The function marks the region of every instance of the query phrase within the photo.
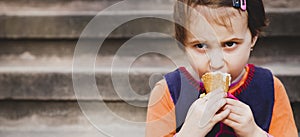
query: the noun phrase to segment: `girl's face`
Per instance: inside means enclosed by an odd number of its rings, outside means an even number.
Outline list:
[[[250,31],[248,27],[248,16],[246,11],[240,11],[234,8],[229,7],[215,8],[215,9],[203,6],[196,6],[195,9],[196,12],[191,12],[190,19],[187,28],[188,32],[185,40],[185,50],[188,57],[190,63],[194,70],[198,73],[200,78],[204,73],[212,71],[219,71],[226,72],[231,74],[232,80],[236,79],[242,72],[244,68],[248,61],[250,53],[251,47],[253,47],[256,41],[257,37],[252,37]]]

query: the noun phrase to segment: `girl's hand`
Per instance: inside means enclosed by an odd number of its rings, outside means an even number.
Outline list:
[[[178,134],[176,135],[177,137],[184,136],[196,136],[200,137],[203,136],[203,137],[212,129],[214,125],[228,116],[230,112],[229,109],[224,109],[224,110],[217,113],[226,103],[225,97],[227,96],[223,90],[219,89],[209,93],[204,97],[197,100],[193,103],[189,109],[185,122],[182,127]]]
[[[225,124],[229,126],[234,129],[235,133],[240,137],[266,137],[266,133],[255,123],[253,115],[251,110],[249,106],[240,101],[227,98],[226,100],[227,104],[225,105],[224,109],[229,109],[230,111],[230,113],[227,118],[222,121]]]

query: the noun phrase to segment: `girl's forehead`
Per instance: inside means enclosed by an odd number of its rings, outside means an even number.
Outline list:
[[[199,19],[199,18],[203,18],[210,24],[215,24],[223,26],[229,28],[231,28],[233,24],[238,23],[242,23],[246,22],[247,25],[248,19],[248,15],[246,11],[241,11],[232,7],[219,7],[217,8],[200,5],[198,5],[191,9],[189,18],[189,22],[192,23],[196,21],[203,21],[203,19]]]
[[[231,7],[212,8],[204,6],[196,6],[190,13],[189,22],[188,20],[186,28],[187,27],[189,31],[187,33],[187,42],[189,42],[191,38],[196,37],[201,38],[204,40],[208,40],[213,41],[227,39],[230,37],[234,36],[239,37],[243,37],[245,33],[248,29],[248,17],[247,12],[243,12]],[[190,31],[192,34],[188,33]]]

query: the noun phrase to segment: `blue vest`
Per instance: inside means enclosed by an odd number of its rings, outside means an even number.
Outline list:
[[[269,70],[262,68],[249,64],[249,70],[248,77],[244,84],[238,89],[234,92],[234,96],[246,104],[251,108],[256,124],[268,133],[270,124],[272,118],[272,114],[274,102],[274,88],[273,75]],[[166,81],[172,98],[175,106],[176,122],[176,132],[178,132],[183,124],[187,114],[188,110],[193,102],[198,99],[201,93],[204,93],[205,91],[204,87],[199,84],[190,74],[184,67],[180,67],[174,71],[169,73],[164,76]],[[220,130],[220,124],[216,124],[207,136],[215,137],[217,132]],[[235,136],[233,135],[219,135],[219,137],[224,136]],[[228,127],[230,131],[234,131]]]

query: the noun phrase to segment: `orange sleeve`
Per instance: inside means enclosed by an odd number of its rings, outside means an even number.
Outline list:
[[[161,81],[157,83],[151,93],[150,99],[149,100],[147,114],[146,133],[146,137],[172,137],[175,133],[176,124],[175,115],[175,107],[169,92],[166,81],[165,80],[161,80]]]
[[[289,100],[285,89],[283,85],[279,79],[275,77],[274,78],[274,104],[273,113],[270,126],[269,133],[275,137],[298,137],[298,134],[293,115]]]

